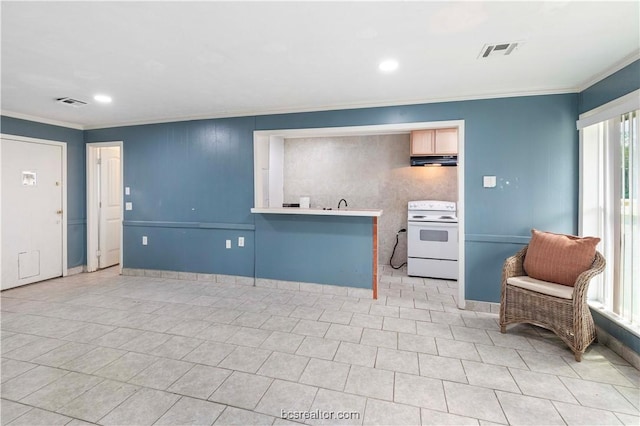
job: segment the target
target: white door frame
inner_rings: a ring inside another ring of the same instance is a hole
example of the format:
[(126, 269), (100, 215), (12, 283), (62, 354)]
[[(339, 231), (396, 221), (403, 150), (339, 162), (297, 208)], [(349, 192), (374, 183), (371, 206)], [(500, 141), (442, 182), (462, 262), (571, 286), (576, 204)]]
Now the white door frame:
[[(7, 139), (24, 142), (43, 144), (56, 146), (60, 146), (62, 151), (62, 204), (63, 213), (62, 216), (62, 276), (68, 276), (67, 258), (67, 225), (68, 221), (67, 198), (67, 142), (48, 140), (14, 135), (1, 133), (0, 136), (1, 139)], [(1, 203), (0, 201), (0, 224), (1, 222)], [(0, 225), (0, 242), (2, 230)]]
[[(99, 195), (95, 189), (96, 184), (95, 180), (98, 149), (104, 147), (120, 147), (120, 186), (124, 185), (123, 172), (123, 168), (124, 154), (122, 141), (107, 142), (86, 143), (86, 180), (87, 194), (86, 198), (87, 208), (87, 272), (95, 272), (98, 268), (98, 259), (96, 255), (98, 248), (98, 215), (97, 200)], [(120, 228), (120, 247), (119, 272), (122, 273), (123, 265), (123, 225)], [(121, 211), (120, 216), (122, 221), (124, 217), (124, 192), (122, 189), (121, 194)]]

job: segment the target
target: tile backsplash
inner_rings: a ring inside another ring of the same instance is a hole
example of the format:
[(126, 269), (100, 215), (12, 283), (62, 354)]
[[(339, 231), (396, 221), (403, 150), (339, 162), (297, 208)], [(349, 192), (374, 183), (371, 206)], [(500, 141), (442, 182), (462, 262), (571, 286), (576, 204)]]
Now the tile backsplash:
[[(339, 199), (346, 198), (349, 208), (384, 209), (379, 221), (379, 263), (388, 265), (398, 229), (406, 228), (407, 201), (427, 199), (457, 201), (457, 167), (410, 167), (410, 149), (409, 134), (383, 135), (284, 139), (284, 203), (297, 203), (302, 195), (310, 197), (312, 208), (330, 207), (336, 209)], [(393, 262), (396, 266), (406, 261), (406, 234), (400, 234), (398, 247)]]

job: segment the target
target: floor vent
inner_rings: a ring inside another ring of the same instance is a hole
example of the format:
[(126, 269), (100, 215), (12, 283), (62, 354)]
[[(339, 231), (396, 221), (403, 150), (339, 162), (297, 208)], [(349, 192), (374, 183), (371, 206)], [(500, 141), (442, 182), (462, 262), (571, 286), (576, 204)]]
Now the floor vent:
[(57, 98), (56, 101), (60, 103), (75, 107), (81, 107), (87, 105), (87, 102), (67, 97), (62, 97), (64, 98)]
[(478, 57), (479, 58), (486, 58), (500, 56), (508, 56), (518, 47), (521, 42), (512, 42), (508, 43), (485, 44), (482, 49)]

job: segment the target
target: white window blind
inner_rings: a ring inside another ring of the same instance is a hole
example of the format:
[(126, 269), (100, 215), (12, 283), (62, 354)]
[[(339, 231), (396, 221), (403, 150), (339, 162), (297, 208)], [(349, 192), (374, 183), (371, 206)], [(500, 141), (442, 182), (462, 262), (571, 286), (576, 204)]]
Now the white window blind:
[(640, 228), (638, 221), (639, 215), (639, 207), (638, 188), (640, 184), (639, 174), (640, 160), (638, 142), (638, 116), (640, 111), (635, 111), (622, 115), (620, 125), (621, 141), (621, 170), (619, 199), (620, 205), (620, 252), (619, 279), (621, 286), (614, 286), (614, 312), (636, 324), (640, 324)]
[[(607, 259), (607, 267), (602, 275), (594, 279), (589, 291), (589, 298), (599, 302), (611, 313), (638, 335), (640, 327), (640, 227), (638, 222), (639, 208), (638, 190), (640, 186), (639, 173), (640, 163), (638, 141), (638, 109), (581, 128), (580, 234), (598, 236), (602, 239), (598, 248)], [(611, 113), (605, 109), (598, 112), (602, 117)]]

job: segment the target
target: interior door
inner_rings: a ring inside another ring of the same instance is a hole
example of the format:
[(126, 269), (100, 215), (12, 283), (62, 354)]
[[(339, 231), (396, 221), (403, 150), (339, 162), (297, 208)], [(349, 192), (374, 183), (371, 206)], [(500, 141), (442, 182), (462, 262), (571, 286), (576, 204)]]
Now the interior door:
[(62, 199), (62, 146), (13, 140), (2, 138), (1, 148), (2, 234), (2, 267), (0, 288), (6, 289), (55, 277), (62, 276), (62, 234), (63, 230), (62, 217), (63, 212)]
[(99, 249), (100, 253), (99, 264), (100, 269), (112, 266), (118, 264), (120, 259), (121, 216), (120, 147), (104, 147), (99, 149), (100, 154), (100, 165), (99, 169), (100, 177), (99, 192), (100, 196), (99, 205)]

